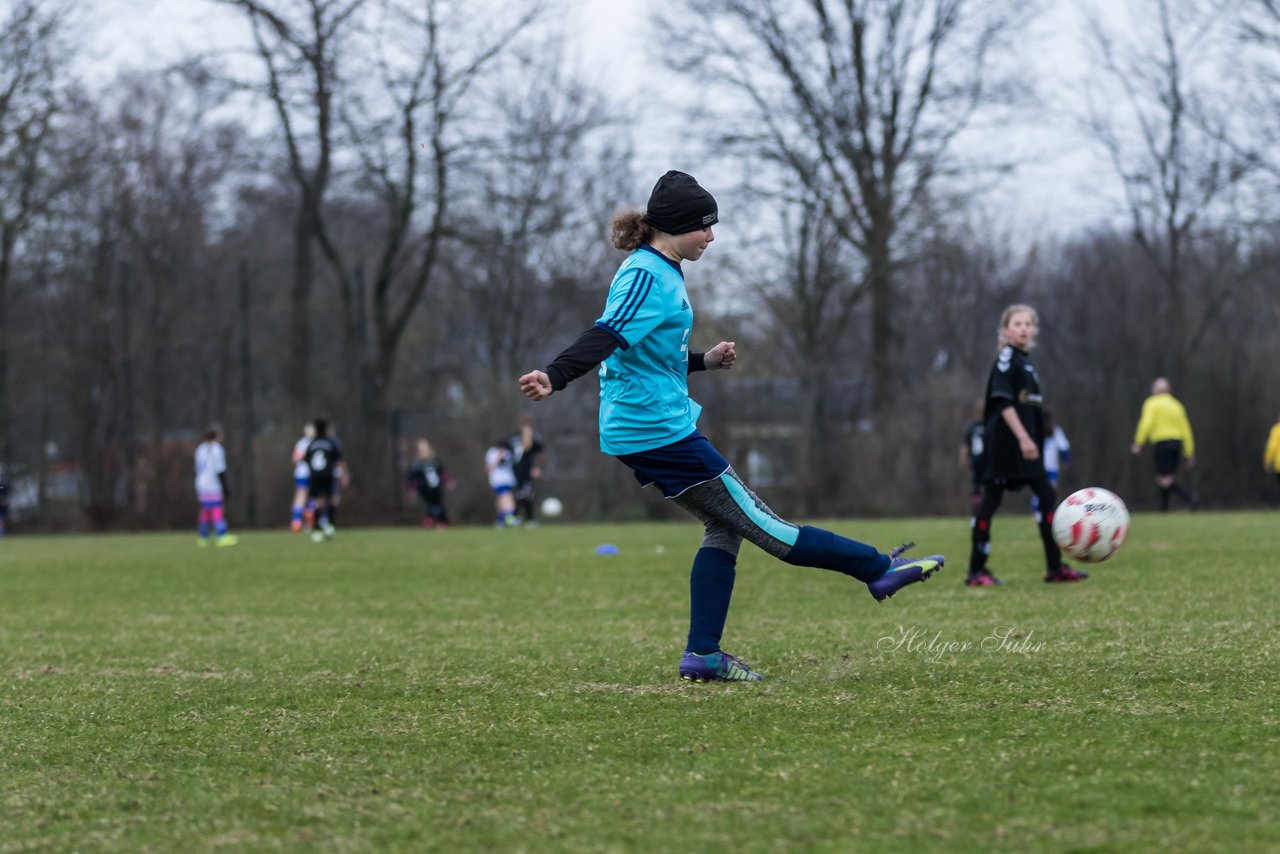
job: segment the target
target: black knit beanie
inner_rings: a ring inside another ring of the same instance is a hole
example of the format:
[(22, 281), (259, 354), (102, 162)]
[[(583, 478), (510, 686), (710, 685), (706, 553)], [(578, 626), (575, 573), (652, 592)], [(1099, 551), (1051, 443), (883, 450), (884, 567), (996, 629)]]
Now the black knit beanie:
[(659, 179), (651, 193), (644, 218), (647, 222), (659, 230), (668, 234), (677, 235), (703, 229), (718, 222), (718, 211), (715, 199), (688, 174), (671, 170)]

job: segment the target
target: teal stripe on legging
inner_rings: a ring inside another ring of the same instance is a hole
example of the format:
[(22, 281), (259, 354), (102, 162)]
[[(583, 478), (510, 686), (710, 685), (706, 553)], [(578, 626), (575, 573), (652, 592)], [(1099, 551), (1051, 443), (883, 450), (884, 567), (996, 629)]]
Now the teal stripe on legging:
[(737, 478), (726, 472), (720, 477), (734, 501), (752, 522), (774, 538), (791, 546), (795, 545), (799, 531), (797, 527), (787, 523), (762, 510)]

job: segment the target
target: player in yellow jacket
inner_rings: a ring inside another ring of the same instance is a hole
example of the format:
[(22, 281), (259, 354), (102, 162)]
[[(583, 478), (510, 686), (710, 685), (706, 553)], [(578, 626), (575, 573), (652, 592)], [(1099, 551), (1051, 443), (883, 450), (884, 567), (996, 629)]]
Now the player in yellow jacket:
[(1280, 418), (1271, 429), (1264, 453), (1264, 466), (1265, 470), (1272, 473), (1280, 483)]
[(1140, 454), (1144, 445), (1149, 443), (1154, 446), (1157, 483), (1160, 489), (1161, 512), (1168, 511), (1170, 493), (1175, 492), (1184, 500), (1192, 512), (1198, 508), (1198, 497), (1178, 482), (1176, 476), (1179, 463), (1184, 457), (1187, 470), (1194, 466), (1195, 456), (1194, 436), (1184, 407), (1171, 393), (1169, 381), (1161, 376), (1153, 382), (1151, 394), (1144, 402), (1131, 449), (1135, 455)]

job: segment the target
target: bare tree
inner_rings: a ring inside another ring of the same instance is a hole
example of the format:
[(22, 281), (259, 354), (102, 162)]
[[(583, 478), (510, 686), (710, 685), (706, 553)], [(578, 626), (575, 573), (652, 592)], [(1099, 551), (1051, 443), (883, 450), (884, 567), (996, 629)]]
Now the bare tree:
[(63, 106), (63, 96), (68, 80), (70, 50), (66, 42), (66, 8), (60, 4), (39, 3), (34, 0), (20, 0), (11, 7), (6, 20), (0, 21), (0, 462), (10, 461), (14, 452), (10, 392), (10, 343), (13, 337), (9, 325), (12, 280), (18, 241), (61, 188), (60, 175), (49, 166), (55, 133), (55, 118)]
[(785, 246), (783, 271), (776, 279), (771, 275), (756, 284), (763, 301), (789, 376), (796, 378), (799, 409), (795, 414), (800, 435), (795, 470), (799, 480), (796, 491), (799, 513), (809, 514), (817, 511), (816, 498), (832, 493), (832, 478), (840, 474), (831, 463), (831, 432), (836, 420), (829, 404), (836, 400), (831, 387), (832, 379), (845, 373), (840, 364), (849, 351), (846, 334), (858, 302), (857, 292), (847, 286), (854, 273), (849, 269), (847, 244), (842, 244), (834, 223), (822, 211), (819, 201), (811, 197), (802, 199), (784, 213)]
[(812, 0), (802, 3), (778, 3), (767, 0), (692, 0), (689, 4), (708, 24), (672, 35), (674, 66), (696, 75), (703, 87), (728, 89), (728, 110), (747, 111), (748, 119), (733, 122), (726, 140), (776, 163), (798, 183), (862, 260), (861, 277), (849, 287), (870, 299), (871, 371), (875, 398), (891, 395), (898, 274), (913, 217), (927, 189), (957, 165), (952, 143), (998, 90), (990, 81), (993, 57), (1025, 4), (974, 2), (970, 0)]
[(1244, 0), (1238, 3), (1223, 4), (1227, 11), (1235, 14), (1237, 42), (1244, 48), (1243, 65), (1252, 77), (1251, 98), (1245, 114), (1251, 119), (1255, 136), (1256, 163), (1274, 176), (1280, 177), (1280, 158), (1276, 154), (1276, 148), (1280, 141), (1280, 0)]
[(255, 52), (264, 69), (264, 81), (239, 80), (242, 87), (263, 93), (277, 118), (290, 176), (298, 193), (293, 229), (294, 259), (291, 291), (290, 346), (286, 386), (290, 399), (290, 416), (297, 422), (311, 415), (311, 295), (316, 276), (314, 251), (322, 230), (333, 175), (338, 117), (334, 99), (340, 97), (345, 50), (367, 0), (211, 0), (243, 11), (250, 23)]
[[(219, 417), (225, 397), (217, 392), (226, 381), (227, 344), (236, 315), (231, 311), (230, 289), (209, 286), (217, 273), (209, 257), (217, 221), (216, 202), (232, 171), (241, 135), (238, 125), (210, 118), (218, 102), (204, 79), (186, 80), (173, 75), (131, 75), (120, 79), (102, 99), (113, 104), (101, 127), (102, 137), (112, 142), (105, 166), (111, 170), (111, 197), (107, 207), (117, 224), (120, 263), (111, 280), (119, 279), (121, 333), (134, 327), (141, 333), (135, 341), (123, 336), (118, 344), (129, 428), (133, 427), (132, 409), (143, 395), (132, 393), (132, 376), (140, 375), (150, 437), (151, 507), (142, 509), (163, 514), (187, 493), (185, 481), (169, 477), (166, 430), (197, 415), (202, 424)], [(138, 438), (127, 431), (122, 446), (131, 450)], [(181, 403), (191, 403), (197, 411), (178, 412)], [(205, 380), (193, 389), (192, 377)]]
[[(1127, 7), (1142, 28), (1127, 42), (1098, 18), (1090, 23), (1090, 37), (1097, 54), (1099, 73), (1092, 81), (1088, 128), (1105, 150), (1122, 182), (1132, 235), (1164, 285), (1163, 298), (1150, 310), (1170, 344), (1147, 371), (1181, 374), (1216, 322), (1238, 260), (1238, 246), (1218, 239), (1221, 229), (1239, 221), (1234, 194), (1252, 167), (1252, 159), (1233, 144), (1232, 103), (1227, 92), (1211, 83), (1216, 74), (1205, 70), (1214, 63), (1221, 23), (1212, 6), (1199, 0), (1146, 0), (1142, 9)], [(1200, 240), (1201, 234), (1213, 235), (1213, 240)]]
[[(386, 481), (394, 475), (389, 443), (389, 395), (400, 345), (415, 311), (437, 276), (442, 244), (449, 234), (448, 214), (458, 170), (455, 161), (477, 129), (468, 124), (475, 108), (469, 101), (478, 83), (546, 11), (546, 3), (522, 3), (480, 19), (472, 6), (438, 0), (415, 4), (387, 1), (379, 5), (367, 46), (374, 73), (346, 86), (341, 122), (359, 165), (357, 189), (366, 200), (374, 220), (360, 241), (343, 240), (342, 229), (321, 210), (313, 214), (316, 240), (341, 300), (340, 326), (358, 364), (367, 454), (378, 495), (392, 494)], [(369, 281), (363, 280), (367, 261), (371, 261)]]
[[(547, 10), (542, 1), (499, 10), (480, 25), (473, 8), (442, 0), (421, 3), (387, 2), (381, 6), (382, 16), (371, 40), (376, 71), (376, 84), (353, 92), (343, 111), (343, 123), (359, 157), (376, 216), (376, 230), (371, 247), (347, 245), (321, 220), (320, 245), (339, 290), (343, 308), (343, 330), (357, 355), (365, 404), (363, 413), (371, 436), (386, 438), (389, 394), (401, 343), (418, 306), (437, 279), (442, 246), (450, 234), (450, 207), (462, 183), (460, 157), (475, 141), (475, 106), (470, 103), (484, 77), (500, 67), (505, 54)], [(367, 256), (373, 261), (369, 283), (359, 282), (354, 271)], [(390, 457), (374, 450), (379, 461)]]
[[(622, 193), (617, 184), (630, 178), (621, 154), (604, 134), (612, 120), (603, 96), (569, 71), (552, 43), (501, 80), (491, 120), (500, 128), (469, 156), (473, 192), (455, 211), (467, 251), (452, 275), (468, 302), (469, 341), (463, 345), (476, 365), (485, 367), (484, 385), (493, 395), (509, 397), (503, 390), (530, 359), (545, 358), (550, 334), (581, 331), (595, 317), (578, 316), (565, 330), (566, 314), (600, 311), (616, 256), (601, 234)], [(510, 398), (509, 408), (520, 401)]]

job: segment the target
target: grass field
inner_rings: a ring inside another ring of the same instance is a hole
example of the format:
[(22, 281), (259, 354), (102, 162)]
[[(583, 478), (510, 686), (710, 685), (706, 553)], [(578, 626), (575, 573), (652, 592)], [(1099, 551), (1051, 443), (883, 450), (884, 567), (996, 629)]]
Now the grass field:
[[(964, 520), (894, 520), (832, 526), (887, 548), (909, 537), (952, 558), (944, 573), (878, 606), (858, 583), (829, 572), (796, 569), (745, 548), (724, 646), (767, 675), (758, 685), (692, 685), (675, 678), (686, 629), (688, 564), (701, 535), (695, 525), (545, 526), (537, 530), (350, 530), (320, 547), (285, 533), (247, 533), (235, 549), (196, 551), (193, 535), (11, 537), (0, 542), (0, 850), (231, 850), (882, 851), (956, 850), (1263, 851), (1280, 849), (1280, 760), (1277, 514), (1138, 515), (1128, 547), (1083, 585), (1045, 586), (1033, 523), (1008, 509), (998, 518), (992, 567), (1007, 586), (986, 592), (961, 586), (969, 533)], [(594, 554), (603, 541), (620, 547), (615, 557)]]

